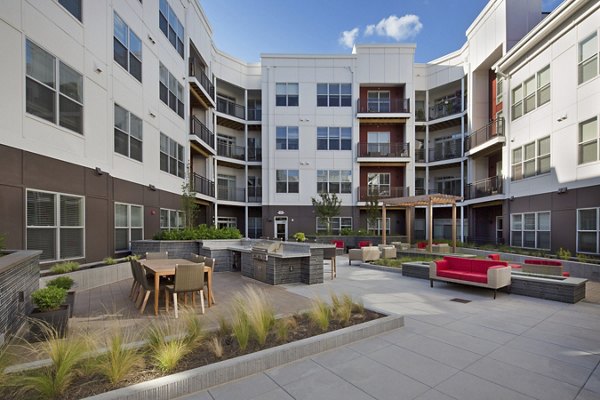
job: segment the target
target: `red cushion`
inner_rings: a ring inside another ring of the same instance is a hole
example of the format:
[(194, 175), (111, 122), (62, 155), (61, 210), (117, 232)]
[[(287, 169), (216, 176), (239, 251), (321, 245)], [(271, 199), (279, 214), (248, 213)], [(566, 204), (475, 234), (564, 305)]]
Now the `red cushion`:
[(427, 243), (423, 242), (419, 242), (418, 244), (417, 242), (417, 248), (422, 249), (426, 248), (427, 247)]
[(345, 246), (344, 241), (340, 240), (331, 240), (331, 242), (333, 245), (334, 243), (336, 248), (342, 248), (342, 250)]
[(565, 277), (570, 277), (570, 273), (565, 271), (566, 272), (562, 272), (562, 276)]
[(560, 261), (550, 260), (530, 259), (525, 259), (524, 262), (525, 264), (538, 265), (560, 266), (562, 266), (562, 264)]
[(358, 243), (358, 247), (360, 248), (370, 246), (371, 244), (371, 242), (369, 241), (359, 241)]
[(487, 275), (469, 272), (458, 271), (448, 270), (439, 271), (437, 275), (441, 277), (445, 277), (453, 279), (462, 280), (481, 283), (487, 283)]
[(491, 260), (498, 261), (500, 260), (500, 255), (498, 254), (490, 254), (486, 257)]
[(508, 262), (502, 261), (485, 260), (473, 259), (472, 262), (472, 272), (477, 273), (483, 274), (487, 274), (487, 269), (488, 269), (495, 266), (506, 266)]

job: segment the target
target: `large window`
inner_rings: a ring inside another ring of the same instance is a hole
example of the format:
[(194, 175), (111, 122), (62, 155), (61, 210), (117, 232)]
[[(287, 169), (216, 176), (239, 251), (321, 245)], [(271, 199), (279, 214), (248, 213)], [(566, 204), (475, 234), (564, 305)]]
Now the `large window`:
[(367, 91), (367, 102), (368, 112), (386, 113), (390, 112), (390, 91)]
[(317, 86), (317, 107), (350, 107), (352, 94), (351, 84), (327, 83), (319, 83)]
[(262, 237), (262, 218), (258, 217), (249, 217), (248, 220), (248, 237), (250, 238), (254, 238), (258, 239), (258, 238)]
[(276, 170), (276, 193), (299, 193), (299, 170)]
[(142, 120), (119, 105), (115, 104), (114, 107), (114, 151), (128, 157), (141, 162), (143, 158), (142, 153), (142, 141), (143, 137), (142, 132)]
[(114, 60), (125, 69), (140, 82), (142, 81), (142, 45), (140, 39), (118, 15), (114, 12)]
[(182, 118), (184, 118), (184, 94), (183, 87), (171, 73), (167, 69), (161, 62), (159, 69), (160, 87), (160, 99)]
[(391, 196), (391, 184), (390, 186), (391, 174), (389, 173), (368, 173), (367, 178), (367, 188), (368, 190), (367, 195), (370, 196), (380, 197), (381, 196)]
[(185, 174), (185, 155), (183, 146), (167, 136), (161, 133), (160, 136), (160, 169), (173, 175), (184, 178)]
[(276, 127), (276, 150), (299, 150), (299, 131), (298, 127), (294, 127), (290, 126), (286, 127), (280, 127)]
[[(371, 219), (367, 219), (367, 230), (377, 235), (382, 235), (383, 229), (383, 227), (382, 218), (378, 218), (374, 221), (369, 220)], [(391, 234), (391, 220), (390, 218), (386, 218), (386, 234), (389, 235)]]
[(518, 85), (512, 92), (512, 119), (514, 120), (518, 118), (523, 115), (523, 85)]
[(217, 226), (219, 229), (228, 228), (237, 228), (237, 217), (218, 217), (217, 220)]
[(171, 7), (166, 0), (160, 0), (159, 7), (159, 26), (161, 30), (169, 40), (169, 41), (177, 51), (182, 58), (184, 57), (184, 28), (183, 26)]
[(550, 101), (551, 96), (550, 91), (550, 65), (540, 70), (537, 74), (537, 103), (538, 107)]
[(550, 212), (535, 212), (533, 213), (511, 214), (511, 246), (520, 247), (544, 249), (550, 249)]
[(317, 170), (317, 193), (351, 193), (351, 170)]
[(577, 209), (577, 252), (592, 253), (596, 254), (600, 253), (600, 208), (592, 208), (588, 209)]
[(299, 87), (298, 83), (276, 83), (276, 106), (299, 106)]
[(503, 80), (501, 77), (497, 76), (496, 83), (496, 104), (500, 104), (502, 102), (503, 98)]
[(380, 155), (384, 156), (390, 154), (390, 132), (368, 132), (367, 137), (367, 151), (369, 155)]
[(83, 134), (83, 76), (29, 40), (26, 40), (26, 112), (81, 134)]
[(578, 163), (581, 164), (598, 161), (599, 159), (598, 150), (599, 146), (598, 145), (599, 141), (598, 136), (598, 125), (597, 118), (595, 117), (579, 124), (578, 151)]
[(580, 84), (585, 82), (595, 77), (598, 73), (598, 45), (597, 34), (596, 33), (579, 43), (578, 66), (578, 80)]
[[(352, 217), (329, 217), (330, 227), (331, 233), (335, 235), (340, 235), (343, 230), (352, 230)], [(328, 233), (327, 222), (325, 218), (316, 217), (316, 233)]]
[(160, 208), (160, 230), (170, 230), (183, 229), (185, 226), (185, 216), (183, 211), (168, 209), (164, 209)]
[(76, 18), (80, 21), (82, 21), (82, 1), (80, 0), (58, 0), (59, 4), (60, 4), (70, 13)]
[(352, 146), (352, 129), (349, 127), (317, 127), (317, 150), (351, 150)]
[(115, 250), (116, 252), (129, 250), (131, 241), (143, 239), (143, 207), (138, 205), (115, 203)]
[(514, 181), (538, 175), (549, 173), (551, 168), (550, 151), (550, 138), (549, 136), (527, 144), (521, 147), (512, 150), (512, 159), (511, 168), (512, 172), (511, 179)]
[(517, 86), (512, 92), (512, 120), (516, 119), (523, 115), (532, 111), (536, 108), (550, 101), (551, 95), (550, 66), (548, 65), (529, 78), (525, 80), (523, 84)]
[(27, 211), (27, 250), (43, 250), (40, 259), (44, 261), (79, 258), (84, 257), (84, 198), (79, 196), (28, 190), (26, 195)]

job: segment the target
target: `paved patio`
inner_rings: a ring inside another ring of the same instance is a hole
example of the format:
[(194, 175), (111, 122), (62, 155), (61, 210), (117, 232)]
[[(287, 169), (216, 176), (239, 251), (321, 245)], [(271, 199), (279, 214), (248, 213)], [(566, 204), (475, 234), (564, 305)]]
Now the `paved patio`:
[[(317, 296), (328, 298), (331, 292), (350, 294), (363, 300), (368, 307), (405, 316), (405, 327), (385, 334), (185, 397), (189, 399), (408, 399), (430, 400), (457, 399), (512, 399), (577, 400), (600, 399), (600, 307), (587, 301), (572, 305), (499, 292), (495, 301), (490, 290), (438, 282), (430, 289), (428, 281), (403, 277), (399, 274), (348, 267), (347, 257), (338, 257), (338, 278), (320, 285), (285, 285), (288, 293), (310, 298)], [(593, 292), (598, 293), (598, 283), (591, 285)], [(454, 298), (465, 299), (468, 303), (455, 302)]]

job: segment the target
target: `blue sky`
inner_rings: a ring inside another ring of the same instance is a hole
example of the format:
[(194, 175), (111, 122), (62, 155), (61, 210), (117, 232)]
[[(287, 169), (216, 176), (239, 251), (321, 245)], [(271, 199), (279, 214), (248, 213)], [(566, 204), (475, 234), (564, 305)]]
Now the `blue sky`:
[[(465, 31), (489, 0), (251, 0), (199, 0), (207, 15), (213, 29), (213, 38), (217, 48), (243, 61), (258, 62), (262, 53), (350, 54), (352, 43), (417, 43), (416, 62), (426, 62), (459, 49), (465, 43)], [(544, 11), (552, 11), (562, 0), (542, 0)]]

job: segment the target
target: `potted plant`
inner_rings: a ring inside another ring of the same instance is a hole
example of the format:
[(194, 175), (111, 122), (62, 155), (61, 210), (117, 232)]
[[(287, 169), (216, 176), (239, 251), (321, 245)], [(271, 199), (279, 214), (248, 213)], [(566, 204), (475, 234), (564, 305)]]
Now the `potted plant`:
[(67, 332), (69, 313), (69, 304), (64, 304), (67, 294), (67, 290), (56, 286), (48, 286), (48, 287), (36, 290), (32, 294), (32, 300), (35, 306), (31, 314), (32, 318), (40, 321), (32, 326), (32, 332), (36, 338), (43, 337), (43, 328), (39, 325), (46, 325), (55, 330), (59, 337), (64, 337)]
[(72, 278), (68, 276), (61, 276), (51, 280), (47, 282), (46, 286), (53, 286), (61, 288), (67, 290), (66, 302), (69, 306), (69, 318), (73, 317), (73, 312), (75, 300), (75, 290), (69, 290), (73, 287), (74, 283)]
[(302, 242), (306, 241), (306, 237), (304, 233), (302, 232), (298, 232), (293, 235), (294, 239), (296, 239), (297, 242)]

